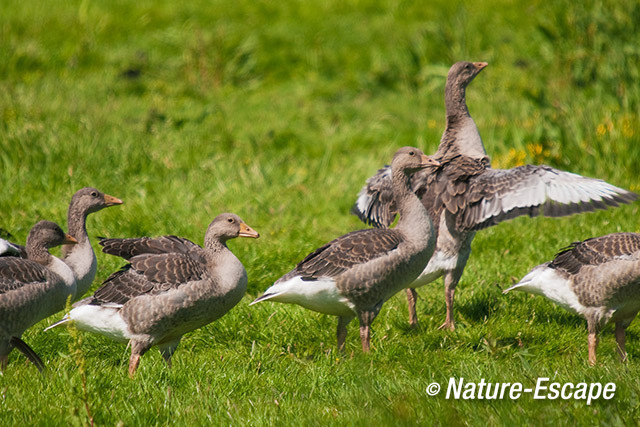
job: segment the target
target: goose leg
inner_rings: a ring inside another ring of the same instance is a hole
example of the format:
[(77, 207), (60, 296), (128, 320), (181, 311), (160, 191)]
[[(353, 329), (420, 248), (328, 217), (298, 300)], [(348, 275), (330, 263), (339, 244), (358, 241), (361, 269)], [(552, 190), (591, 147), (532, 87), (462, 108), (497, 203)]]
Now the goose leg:
[(627, 361), (627, 355), (625, 347), (626, 337), (626, 327), (620, 323), (616, 323), (615, 330), (615, 334), (617, 345), (617, 349), (622, 363)]
[(445, 322), (437, 329), (441, 329), (455, 330), (455, 324), (453, 310), (455, 291), (457, 285), (459, 281), (461, 274), (457, 272), (457, 269), (452, 271), (447, 271), (444, 276), (445, 293), (446, 313), (446, 317)]
[(588, 319), (588, 360), (590, 365), (592, 366), (596, 365), (596, 351), (598, 343), (597, 328), (594, 321)]
[(131, 346), (131, 354), (128, 371), (129, 377), (133, 378), (136, 371), (139, 365), (140, 357), (147, 351), (151, 344), (146, 345), (141, 341), (132, 341), (130, 342)]
[(417, 291), (413, 288), (407, 288), (406, 291), (408, 303), (409, 317), (409, 323), (411, 327), (417, 326), (418, 320), (416, 311)]
[(347, 334), (347, 326), (351, 321), (354, 317), (350, 317), (338, 316), (337, 335), (337, 342), (339, 351), (343, 351)]
[(171, 368), (172, 364), (171, 362), (171, 358), (177, 347), (180, 341), (179, 338), (177, 341), (160, 346), (159, 347), (160, 352), (168, 367)]
[(358, 312), (358, 317), (360, 325), (360, 335), (362, 344), (362, 348), (365, 353), (370, 351), (370, 326), (373, 321), (378, 314), (382, 306), (382, 300), (376, 306), (370, 309), (364, 310)]
[(8, 364), (8, 355), (0, 355), (0, 373), (4, 372)]
[(136, 371), (139, 365), (139, 363), (141, 355), (132, 353), (130, 359), (129, 365), (128, 372), (130, 378), (133, 378)]

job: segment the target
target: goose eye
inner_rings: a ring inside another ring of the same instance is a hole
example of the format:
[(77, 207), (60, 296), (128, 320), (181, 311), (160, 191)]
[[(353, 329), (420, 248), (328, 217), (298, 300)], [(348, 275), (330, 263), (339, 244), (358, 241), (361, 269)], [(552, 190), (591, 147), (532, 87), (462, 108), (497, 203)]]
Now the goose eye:
[(231, 223), (235, 222), (234, 221), (234, 219), (232, 218), (228, 218), (228, 222)]
[(95, 191), (93, 191), (89, 194), (93, 197), (98, 197), (98, 193)]
[(409, 154), (409, 155), (414, 156), (415, 154), (415, 152), (414, 151), (410, 151)]

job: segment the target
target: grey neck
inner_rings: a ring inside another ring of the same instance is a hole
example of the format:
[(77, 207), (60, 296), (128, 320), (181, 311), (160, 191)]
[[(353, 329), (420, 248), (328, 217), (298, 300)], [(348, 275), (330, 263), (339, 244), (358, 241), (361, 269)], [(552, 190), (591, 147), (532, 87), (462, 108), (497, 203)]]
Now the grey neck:
[(445, 92), (445, 102), (447, 121), (447, 128), (448, 128), (466, 117), (470, 117), (470, 116), (466, 102), (466, 89), (461, 85), (453, 82), (447, 81)]
[(42, 265), (48, 265), (51, 256), (49, 253), (47, 248), (41, 243), (28, 238), (26, 244), (27, 258), (38, 263)]
[(436, 156), (438, 159), (442, 159), (461, 154), (475, 158), (481, 158), (486, 157), (486, 151), (476, 125), (473, 119), (470, 115), (466, 102), (465, 88), (461, 85), (452, 83), (448, 81), (445, 93), (446, 119), (447, 119), (446, 127), (441, 139)]
[(86, 229), (86, 219), (88, 215), (88, 212), (75, 207), (74, 205), (71, 205), (68, 211), (68, 228), (69, 232), (78, 242), (78, 246), (79, 246), (88, 241), (88, 235)]
[(226, 243), (226, 241), (218, 236), (205, 236), (205, 240), (204, 245), (207, 252), (213, 254), (221, 252), (228, 250)]
[(394, 197), (397, 204), (398, 212), (400, 217), (395, 228), (410, 239), (413, 238), (420, 240), (424, 239), (424, 235), (429, 233), (429, 229), (430, 221), (426, 210), (422, 203), (411, 189), (410, 182), (411, 177), (400, 170), (396, 170), (392, 168), (392, 176), (394, 193)]

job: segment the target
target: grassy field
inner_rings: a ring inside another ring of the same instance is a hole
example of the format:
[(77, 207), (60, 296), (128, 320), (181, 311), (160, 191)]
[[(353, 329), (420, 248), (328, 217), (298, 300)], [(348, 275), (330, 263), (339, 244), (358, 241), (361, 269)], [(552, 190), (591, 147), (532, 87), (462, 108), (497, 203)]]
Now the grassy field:
[[(184, 337), (169, 371), (155, 349), (144, 356), (134, 381), (127, 378), (128, 349), (101, 337), (63, 329), (41, 331), (61, 316), (42, 321), (22, 337), (42, 355), (48, 371), (42, 376), (16, 351), (11, 354), (9, 367), (0, 379), (0, 425), (83, 425), (93, 419), (98, 425), (229, 424), (402, 424), (428, 423), (462, 425), (532, 423), (555, 424), (631, 424), (640, 417), (640, 325), (633, 323), (628, 332), (629, 364), (618, 364), (611, 326), (601, 335), (598, 367), (588, 367), (586, 322), (543, 299), (520, 294), (502, 295), (501, 291), (571, 241), (618, 231), (638, 231), (638, 205), (563, 219), (521, 218), (478, 233), (467, 269), (458, 288), (457, 331), (437, 331), (444, 318), (442, 280), (420, 290), (418, 329), (409, 329), (403, 295), (390, 299), (373, 325), (372, 354), (362, 355), (355, 322), (351, 325), (344, 354), (335, 351), (335, 319), (296, 307), (269, 303), (248, 307), (248, 303), (316, 246), (363, 225), (348, 212), (363, 182), (402, 145), (415, 145), (434, 153), (444, 126), (443, 86), (448, 67), (457, 60), (489, 61), (489, 66), (469, 87), (467, 101), (496, 168), (540, 162), (640, 191), (640, 2), (628, 0), (462, 2), (447, 0), (425, 2), (369, 0), (312, 2), (296, 1), (90, 1), (50, 2), (5, 0), (0, 5), (0, 226), (21, 243), (36, 220), (50, 219), (66, 227), (67, 202), (76, 190), (90, 184), (126, 202), (89, 217), (89, 236), (129, 237), (176, 234), (201, 243), (207, 225), (219, 212), (234, 211), (263, 235), (258, 241), (236, 240), (229, 245), (249, 271), (249, 292), (240, 304), (222, 319)], [(450, 377), (473, 381), (534, 383), (539, 376), (559, 382), (615, 382), (615, 398), (587, 403), (573, 400), (450, 400), (428, 396), (425, 389), (433, 381), (445, 386)], [(100, 253), (95, 289), (123, 261)]]

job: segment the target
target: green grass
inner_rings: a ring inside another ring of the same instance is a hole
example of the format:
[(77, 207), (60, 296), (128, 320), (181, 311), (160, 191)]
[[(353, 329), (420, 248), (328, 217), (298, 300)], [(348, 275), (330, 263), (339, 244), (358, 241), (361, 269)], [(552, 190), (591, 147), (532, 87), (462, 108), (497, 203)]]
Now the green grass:
[[(496, 167), (509, 167), (525, 162), (541, 163), (606, 180), (622, 187), (640, 190), (640, 4), (634, 1), (594, 0), (585, 1), (399, 2), (378, 0), (313, 2), (217, 1), (76, 1), (60, 3), (4, 0), (0, 6), (0, 226), (21, 243), (36, 221), (47, 218), (66, 226), (66, 209), (73, 191), (90, 184), (126, 202), (91, 216), (87, 224), (90, 236), (127, 237), (173, 233), (201, 243), (206, 226), (218, 212), (234, 211), (263, 235), (258, 241), (236, 240), (229, 245), (248, 269), (249, 295), (224, 318), (184, 337), (169, 371), (155, 349), (144, 356), (135, 380), (127, 378), (128, 349), (99, 336), (80, 334), (81, 343), (66, 329), (42, 332), (58, 315), (31, 328), (23, 337), (40, 353), (48, 368), (43, 377), (15, 351), (0, 384), (0, 425), (86, 424), (89, 420), (85, 403), (97, 424), (368, 424), (373, 419), (385, 424), (429, 423), (474, 425), (527, 423), (630, 424), (640, 417), (640, 326), (632, 323), (628, 335), (629, 364), (618, 364), (611, 327), (602, 334), (597, 368), (587, 366), (586, 323), (543, 299), (520, 294), (502, 296), (501, 291), (571, 241), (618, 231), (638, 231), (638, 205), (565, 219), (521, 218), (478, 233), (457, 296), (458, 331), (436, 331), (445, 316), (441, 280), (420, 290), (418, 329), (409, 329), (403, 295), (391, 299), (373, 324), (372, 354), (362, 355), (355, 322), (350, 327), (345, 354), (335, 352), (335, 319), (292, 306), (265, 303), (248, 308), (249, 302), (316, 246), (362, 225), (348, 212), (362, 183), (402, 145), (415, 145), (433, 153), (444, 127), (443, 87), (448, 66), (458, 60), (488, 61), (490, 65), (469, 87), (467, 101)], [(528, 395), (516, 401), (459, 401), (426, 396), (426, 385), (459, 376), (471, 381), (534, 383), (541, 375), (562, 382), (615, 382), (619, 388), (612, 401), (535, 401)], [(123, 262), (99, 253), (99, 270), (94, 289)]]

